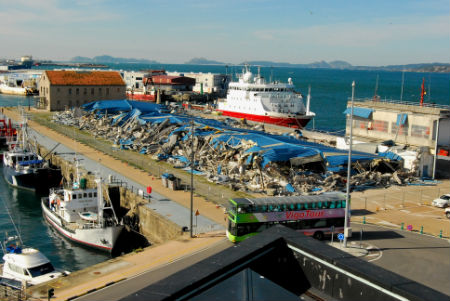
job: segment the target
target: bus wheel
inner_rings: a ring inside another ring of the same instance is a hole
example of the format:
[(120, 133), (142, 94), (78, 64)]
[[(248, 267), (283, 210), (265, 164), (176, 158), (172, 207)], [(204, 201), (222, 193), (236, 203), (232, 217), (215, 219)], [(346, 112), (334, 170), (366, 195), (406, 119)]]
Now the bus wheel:
[(324, 233), (320, 231), (318, 231), (314, 233), (313, 237), (318, 240), (323, 240), (324, 238)]

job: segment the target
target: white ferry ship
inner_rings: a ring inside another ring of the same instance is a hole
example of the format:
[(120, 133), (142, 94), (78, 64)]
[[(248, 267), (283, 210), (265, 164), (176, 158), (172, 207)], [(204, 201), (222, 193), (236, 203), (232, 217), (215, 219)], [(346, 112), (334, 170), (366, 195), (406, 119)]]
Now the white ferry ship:
[(238, 82), (230, 82), (226, 99), (218, 101), (217, 110), (223, 115), (238, 118), (243, 118), (253, 121), (295, 128), (303, 128), (316, 114), (310, 111), (309, 94), (306, 107), (303, 102), (303, 98), (301, 94), (295, 91), (295, 87), (290, 77), (287, 84), (278, 82), (267, 83), (258, 71), (258, 76), (253, 76), (247, 65), (239, 77)]

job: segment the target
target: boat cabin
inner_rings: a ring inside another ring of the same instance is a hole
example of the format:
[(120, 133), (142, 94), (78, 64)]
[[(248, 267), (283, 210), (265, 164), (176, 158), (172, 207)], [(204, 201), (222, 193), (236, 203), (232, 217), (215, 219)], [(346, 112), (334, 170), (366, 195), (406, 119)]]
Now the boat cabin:
[(47, 257), (38, 250), (31, 248), (24, 248), (24, 249), (12, 245), (6, 248), (7, 254), (3, 256), (4, 263), (3, 268), (3, 273), (2, 277), (19, 281), (25, 281), (29, 284), (34, 285), (45, 282), (62, 275), (62, 272), (56, 272), (53, 266)]

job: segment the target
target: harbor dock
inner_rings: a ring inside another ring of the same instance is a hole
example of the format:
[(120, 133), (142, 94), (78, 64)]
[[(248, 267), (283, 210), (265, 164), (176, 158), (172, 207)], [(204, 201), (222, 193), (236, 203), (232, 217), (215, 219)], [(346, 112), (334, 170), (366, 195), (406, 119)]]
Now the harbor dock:
[[(60, 143), (56, 153), (76, 152), (78, 157), (83, 157), (86, 168), (91, 171), (99, 170), (106, 179), (110, 175), (126, 182), (137, 191), (146, 191), (147, 187), (151, 187), (151, 200), (146, 206), (179, 227), (180, 235), (175, 239), (162, 242), (140, 251), (124, 255), (75, 273), (65, 278), (49, 283), (42, 287), (33, 287), (28, 289), (28, 293), (34, 297), (44, 299), (48, 288), (55, 288), (55, 300), (68, 300), (119, 281), (168, 264), (188, 255), (204, 250), (225, 240), (224, 234), (226, 225), (223, 205), (234, 192), (224, 186), (214, 185), (212, 190), (207, 188), (210, 184), (202, 183), (204, 188), (197, 189), (197, 184), (203, 180), (195, 176), (194, 210), (198, 210), (199, 214), (194, 238), (181, 231), (183, 226), (189, 226), (189, 216), (190, 198), (189, 190), (172, 190), (162, 184), (161, 176), (165, 171), (176, 172), (168, 165), (154, 165), (151, 173), (138, 167), (147, 164), (154, 164), (141, 161), (129, 151), (119, 150), (109, 150), (116, 154), (114, 157), (92, 146), (78, 141), (82, 137), (70, 137), (36, 122), (40, 118), (32, 118), (28, 125), (39, 135), (39, 143), (46, 144), (47, 150)], [(424, 233), (436, 236), (450, 237), (448, 223), (441, 209), (430, 206), (430, 200), (447, 191), (450, 184), (447, 179), (432, 186), (392, 186), (387, 189), (375, 189), (352, 193), (352, 222), (377, 224), (399, 229), (411, 224), (413, 231), (418, 231), (422, 227)], [(118, 159), (117, 152), (127, 152), (130, 158), (136, 160), (134, 164)], [(13, 109), (5, 109), (4, 113), (13, 120), (19, 120), (19, 114)], [(33, 110), (30, 115), (38, 117), (41, 112)], [(322, 134), (315, 136), (317, 140), (326, 139)], [(185, 175), (182, 181), (186, 183), (189, 175)], [(313, 137), (315, 133), (307, 133)]]

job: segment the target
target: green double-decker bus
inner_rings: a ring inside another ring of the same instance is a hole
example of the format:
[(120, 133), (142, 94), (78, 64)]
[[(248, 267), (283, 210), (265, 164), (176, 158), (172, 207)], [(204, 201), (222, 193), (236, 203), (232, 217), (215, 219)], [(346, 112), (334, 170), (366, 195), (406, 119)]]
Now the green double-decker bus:
[[(329, 235), (333, 232), (340, 232), (344, 230), (346, 199), (345, 194), (338, 192), (331, 192), (318, 195), (304, 196), (291, 196), (256, 198), (244, 198), (230, 199), (227, 212), (228, 220), (228, 225), (226, 233), (229, 240), (233, 242), (239, 242), (264, 230), (277, 224), (281, 224), (303, 233), (306, 235), (310, 235), (318, 239), (323, 239), (325, 235)], [(347, 222), (350, 223), (350, 217)]]

